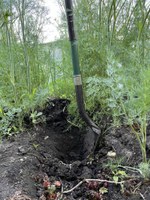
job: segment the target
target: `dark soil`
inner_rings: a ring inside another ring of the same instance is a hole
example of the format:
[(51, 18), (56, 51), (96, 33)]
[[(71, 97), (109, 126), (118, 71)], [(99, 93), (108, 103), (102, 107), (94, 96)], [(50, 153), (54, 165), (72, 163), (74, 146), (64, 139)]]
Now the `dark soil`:
[[(9, 200), (12, 196), (12, 200), (28, 200), (27, 197), (14, 196), (17, 192), (28, 195), (33, 200), (39, 200), (45, 192), (42, 184), (44, 177), (48, 177), (50, 182), (59, 181), (63, 185), (55, 191), (61, 192), (70, 189), (84, 179), (101, 179), (112, 180), (112, 170), (105, 164), (120, 162), (121, 165), (137, 167), (141, 160), (141, 155), (138, 143), (131, 133), (129, 127), (121, 127), (117, 129), (109, 128), (102, 140), (93, 157), (84, 160), (83, 149), (83, 142), (86, 132), (75, 127), (70, 127), (66, 120), (67, 114), (67, 106), (69, 102), (63, 99), (49, 101), (43, 111), (43, 113), (46, 118), (46, 123), (42, 123), (31, 129), (28, 129), (22, 133), (3, 141), (0, 145), (0, 172), (1, 176), (0, 181), (0, 200)], [(118, 185), (106, 182), (92, 185), (94, 183), (84, 183), (69, 193), (61, 195), (58, 199), (71, 200), (76, 199), (85, 200), (83, 199), (117, 200), (150, 200), (150, 184), (148, 180), (146, 183), (140, 178), (140, 179), (133, 178), (133, 173), (132, 178), (124, 184), (124, 189), (123, 193), (119, 184)], [(147, 151), (149, 157), (150, 147), (150, 132), (148, 128), (148, 138)], [(106, 155), (111, 151), (116, 152), (116, 158), (111, 158)], [(100, 188), (106, 188), (108, 193), (104, 194), (98, 192)], [(30, 120), (26, 117), (26, 121), (30, 125)], [(107, 129), (106, 121), (103, 121)], [(134, 177), (138, 175), (140, 174), (134, 174)], [(99, 197), (95, 196), (99, 194)]]

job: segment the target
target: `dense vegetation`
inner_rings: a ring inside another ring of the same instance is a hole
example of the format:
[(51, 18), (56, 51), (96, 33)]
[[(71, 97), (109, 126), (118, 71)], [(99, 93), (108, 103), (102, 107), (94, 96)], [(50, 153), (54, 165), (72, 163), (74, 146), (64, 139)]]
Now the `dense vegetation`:
[[(149, 26), (150, 22), (149, 17), (149, 1), (142, 0), (74, 0), (74, 4), (75, 22), (79, 45), (80, 64), (83, 78), (85, 93), (86, 106), (94, 120), (99, 124), (100, 119), (103, 114), (113, 116), (113, 125), (129, 124), (138, 139), (142, 152), (144, 161), (146, 161), (146, 128), (149, 120), (150, 104), (150, 62), (149, 49), (150, 45), (149, 38)], [(0, 0), (0, 87), (0, 110), (1, 124), (0, 131), (1, 135), (9, 135), (22, 129), (24, 116), (25, 114), (30, 112), (31, 118), (34, 124), (41, 113), (36, 112), (37, 106), (43, 106), (48, 97), (61, 97), (71, 99), (70, 111), (73, 115), (76, 109), (74, 90), (72, 79), (72, 71), (70, 53), (70, 46), (68, 40), (64, 1), (59, 0), (58, 3), (62, 12), (61, 21), (58, 25), (58, 30), (60, 33), (60, 40), (46, 44), (42, 44), (42, 28), (45, 24), (50, 22), (47, 17), (47, 11), (40, 1), (32, 0), (20, 0)], [(74, 123), (79, 123), (76, 118)]]

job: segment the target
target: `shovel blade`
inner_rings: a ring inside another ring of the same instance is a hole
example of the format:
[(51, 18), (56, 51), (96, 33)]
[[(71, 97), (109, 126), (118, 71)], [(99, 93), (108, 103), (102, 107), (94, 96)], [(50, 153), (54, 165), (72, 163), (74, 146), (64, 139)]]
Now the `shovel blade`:
[(84, 158), (86, 158), (91, 155), (95, 153), (94, 152), (98, 144), (99, 136), (100, 135), (96, 133), (89, 127), (88, 127), (84, 138), (83, 145), (83, 152)]

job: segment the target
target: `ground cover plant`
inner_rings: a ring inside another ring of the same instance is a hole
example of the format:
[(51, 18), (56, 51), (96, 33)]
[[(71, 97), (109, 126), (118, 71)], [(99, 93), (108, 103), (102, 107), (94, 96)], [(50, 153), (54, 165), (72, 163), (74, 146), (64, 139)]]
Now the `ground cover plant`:
[[(150, 91), (149, 20), (150, 7), (149, 1), (135, 0), (100, 0), (96, 1), (90, 0), (73, 0), (74, 7), (75, 23), (79, 47), (79, 57), (85, 95), (85, 103), (88, 114), (100, 127), (103, 137), (99, 144), (93, 157), (85, 160), (81, 149), (86, 126), (79, 116), (77, 109), (72, 77), (72, 70), (64, 1), (56, 0), (61, 12), (61, 19), (58, 23), (59, 40), (48, 43), (43, 43), (42, 29), (46, 23), (51, 23), (47, 8), (43, 5), (41, 0), (37, 1), (1, 0), (0, 5), (0, 124), (0, 136), (1, 140), (0, 153), (2, 160), (0, 167), (1, 173), (5, 172), (0, 183), (0, 199), (5, 199), (13, 195), (18, 187), (21, 192), (15, 194), (14, 199), (19, 198), (24, 193), (34, 199), (98, 199), (149, 199), (150, 160), (150, 132), (149, 128), (150, 104)], [(2, 185), (7, 184), (8, 180), (12, 179), (8, 185), (7, 192)], [(20, 169), (20, 174), (14, 179), (14, 173)], [(37, 178), (35, 174), (40, 174), (41, 169), (43, 177)], [(29, 169), (25, 166), (29, 164)], [(34, 174), (34, 179), (30, 178)], [(12, 189), (9, 188), (12, 183)], [(14, 159), (20, 164), (17, 164)]]

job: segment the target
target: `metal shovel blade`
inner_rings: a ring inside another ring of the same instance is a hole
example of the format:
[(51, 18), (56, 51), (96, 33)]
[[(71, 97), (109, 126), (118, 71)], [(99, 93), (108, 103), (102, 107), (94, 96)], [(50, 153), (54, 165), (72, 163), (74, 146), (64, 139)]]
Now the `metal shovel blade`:
[(86, 158), (91, 155), (91, 156), (93, 155), (98, 144), (99, 139), (100, 135), (100, 134), (95, 133), (92, 129), (91, 127), (87, 127), (86, 129), (86, 133), (84, 137), (83, 144), (83, 158)]

